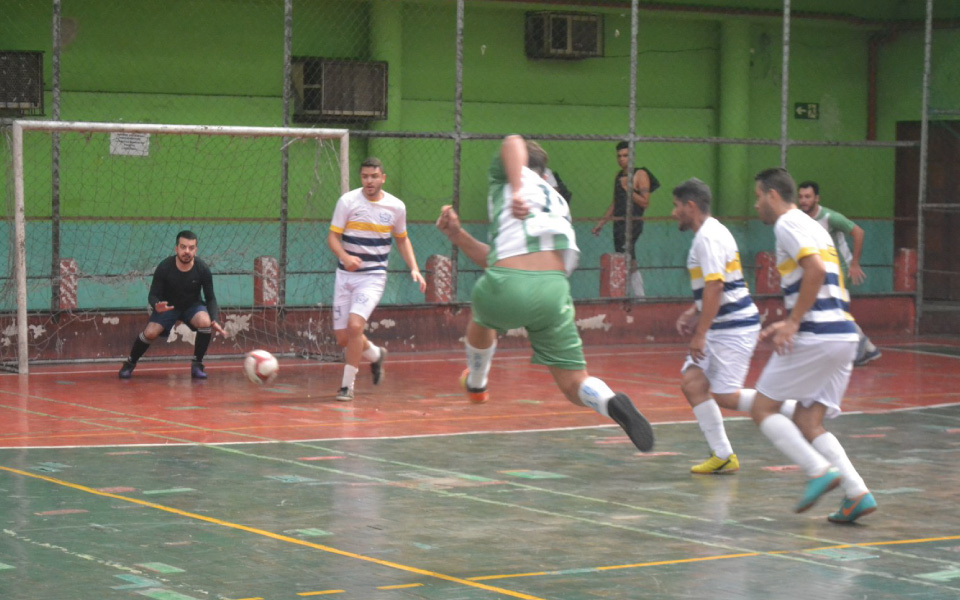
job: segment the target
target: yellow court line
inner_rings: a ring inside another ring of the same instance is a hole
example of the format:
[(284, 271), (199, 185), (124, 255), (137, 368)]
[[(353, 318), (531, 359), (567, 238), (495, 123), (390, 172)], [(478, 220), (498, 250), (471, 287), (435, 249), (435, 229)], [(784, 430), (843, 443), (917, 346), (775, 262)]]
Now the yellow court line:
[(170, 507), (134, 498), (97, 490), (89, 487), (50, 477), (0, 465), (0, 470), (23, 476), (45, 481), (91, 494), (132, 503), (189, 518), (294, 544), (403, 571), (484, 590), (523, 600), (546, 600), (539, 597), (476, 582), (444, 574), (358, 554), (260, 529)]
[(324, 591), (306, 592), (297, 593), (298, 596), (314, 596), (335, 594), (344, 593), (346, 590), (328, 590)]
[(377, 589), (382, 590), (387, 590), (404, 589), (417, 587), (421, 587), (424, 585), (420, 583), (413, 583), (409, 584), (403, 584), (384, 586), (377, 587)]

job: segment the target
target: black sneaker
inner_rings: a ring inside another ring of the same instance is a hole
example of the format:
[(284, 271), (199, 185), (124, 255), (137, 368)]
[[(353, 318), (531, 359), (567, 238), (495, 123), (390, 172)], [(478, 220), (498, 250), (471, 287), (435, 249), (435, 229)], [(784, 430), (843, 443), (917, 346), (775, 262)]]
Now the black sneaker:
[(123, 365), (119, 371), (118, 375), (120, 379), (130, 379), (135, 366), (134, 364), (128, 361), (124, 361)]
[(372, 376), (372, 381), (374, 385), (378, 385), (382, 379), (383, 375), (383, 364), (387, 355), (387, 349), (383, 347), (380, 347), (380, 358), (376, 361), (371, 363), (370, 365)]
[(354, 400), (354, 389), (351, 387), (341, 387), (338, 392), (335, 398), (337, 401), (348, 402)]
[(191, 368), (191, 377), (194, 379), (198, 379), (203, 380), (207, 379), (207, 375), (205, 372), (204, 367), (202, 363), (196, 361), (192, 361)]
[(644, 416), (638, 411), (628, 396), (618, 392), (608, 403), (608, 411), (612, 419), (620, 425), (637, 448), (644, 452), (651, 450), (654, 444), (654, 434), (651, 426)]

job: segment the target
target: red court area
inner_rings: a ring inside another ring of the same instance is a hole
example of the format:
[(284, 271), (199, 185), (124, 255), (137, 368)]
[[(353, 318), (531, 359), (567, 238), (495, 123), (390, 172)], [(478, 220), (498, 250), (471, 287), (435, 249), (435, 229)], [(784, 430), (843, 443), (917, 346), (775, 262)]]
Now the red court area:
[[(343, 365), (281, 357), (281, 374), (273, 383), (260, 387), (245, 380), (239, 359), (208, 362), (208, 381), (191, 380), (188, 356), (179, 362), (142, 362), (131, 380), (117, 379), (118, 364), (69, 364), (32, 366), (30, 376), (0, 375), (0, 448), (156, 444), (210, 444), (462, 434), (476, 432), (504, 432), (587, 427), (616, 427), (613, 423), (588, 409), (570, 404), (561, 396), (545, 368), (529, 364), (529, 351), (500, 351), (491, 370), (490, 401), (480, 406), (468, 402), (457, 385), (464, 362), (462, 352), (390, 354), (383, 383), (373, 387), (367, 365), (361, 365), (354, 402), (335, 401)], [(960, 340), (953, 338), (910, 338), (876, 340), (884, 356), (867, 366), (855, 368), (844, 403), (844, 411), (883, 412), (952, 403), (960, 401)], [(614, 390), (626, 392), (653, 424), (692, 420), (692, 414), (677, 385), (686, 346), (676, 344), (588, 348), (589, 373), (605, 380)], [(762, 349), (755, 356), (747, 384), (752, 386), (770, 352)]]

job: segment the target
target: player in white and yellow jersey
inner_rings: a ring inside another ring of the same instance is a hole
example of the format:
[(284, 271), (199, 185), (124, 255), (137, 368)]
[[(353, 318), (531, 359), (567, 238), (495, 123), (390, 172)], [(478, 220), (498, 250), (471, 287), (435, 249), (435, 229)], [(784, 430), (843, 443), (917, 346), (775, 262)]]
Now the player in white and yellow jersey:
[(696, 178), (691, 178), (673, 189), (673, 216), (681, 230), (696, 232), (686, 261), (695, 303), (677, 319), (677, 330), (682, 335), (692, 335), (682, 373), (681, 389), (693, 409), (694, 414), (711, 450), (711, 457), (690, 469), (696, 474), (727, 473), (739, 471), (739, 461), (726, 434), (720, 407), (737, 410), (740, 396), (760, 329), (760, 317), (743, 277), (738, 248), (735, 239), (727, 228), (711, 215), (712, 194), (708, 185)]
[(412, 280), (418, 284), (422, 294), (427, 285), (419, 270), (412, 245), (407, 234), (405, 205), (400, 199), (382, 190), (386, 175), (379, 160), (371, 157), (363, 161), (360, 170), (362, 187), (346, 193), (338, 199), (331, 222), (327, 244), (339, 260), (336, 275), (333, 306), (333, 327), (338, 345), (345, 348), (345, 365), (341, 385), (336, 400), (351, 401), (354, 396), (354, 385), (361, 357), (371, 362), (372, 379), (375, 386), (382, 379), (386, 349), (372, 344), (364, 334), (366, 323), (381, 298), (385, 288), (389, 255), (393, 240), (410, 271)]
[[(760, 172), (755, 179), (756, 209), (761, 220), (775, 229), (777, 262), (788, 317), (764, 328), (760, 340), (771, 342), (776, 350), (758, 380), (751, 415), (763, 433), (809, 476), (804, 495), (795, 508), (796, 512), (806, 511), (826, 492), (841, 484), (845, 493), (840, 510), (827, 516), (832, 522), (851, 522), (876, 510), (877, 504), (837, 438), (823, 427), (823, 420), (840, 414), (841, 401), (849, 380), (857, 347), (858, 335), (848, 308), (849, 299), (835, 246), (828, 233), (795, 205), (797, 190), (793, 179), (785, 169), (773, 168)], [(778, 412), (780, 402), (790, 398), (799, 401), (792, 421)]]
[(487, 401), (487, 379), (496, 346), (497, 332), (525, 328), (533, 350), (533, 363), (547, 366), (559, 388), (571, 403), (588, 407), (618, 423), (638, 449), (648, 452), (654, 444), (652, 427), (624, 393), (615, 393), (601, 380), (588, 374), (567, 277), (576, 265), (579, 253), (566, 202), (543, 178), (548, 158), (541, 146), (515, 135), (504, 139), (489, 171), (488, 211), (490, 219), (489, 244), (478, 241), (462, 228), (457, 215), (450, 206), (444, 206), (436, 226), (474, 262), (486, 270), (472, 291), (472, 318), (466, 333), (467, 369), (460, 378), (472, 402)]

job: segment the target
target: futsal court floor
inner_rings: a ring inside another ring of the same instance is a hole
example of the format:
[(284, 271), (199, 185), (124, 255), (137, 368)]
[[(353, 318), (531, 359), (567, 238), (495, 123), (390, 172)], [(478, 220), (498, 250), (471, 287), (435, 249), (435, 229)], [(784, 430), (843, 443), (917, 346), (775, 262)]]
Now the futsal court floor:
[[(838, 508), (843, 492), (834, 490), (806, 514), (791, 512), (805, 480), (742, 414), (728, 413), (727, 430), (743, 468), (736, 474), (693, 476), (689, 471), (708, 451), (678, 384), (684, 345), (588, 348), (589, 371), (629, 395), (655, 426), (655, 450), (641, 455), (614, 423), (562, 399), (544, 369), (529, 364), (529, 351), (500, 352), (493, 365), (488, 404), (468, 404), (456, 385), (463, 363), (462, 353), (390, 354), (381, 386), (372, 387), (367, 366), (361, 366), (354, 403), (334, 401), (343, 365), (285, 358), (279, 379), (261, 388), (244, 380), (239, 359), (208, 363), (208, 381), (191, 381), (188, 362), (142, 362), (129, 382), (117, 379), (118, 364), (35, 365), (28, 377), (0, 374), (0, 600), (295, 600), (314, 597), (372, 600), (818, 599), (951, 599), (960, 597), (960, 339), (956, 338), (880, 339), (882, 359), (854, 371), (841, 417), (829, 423), (876, 497), (880, 510), (854, 525), (832, 525), (824, 517)], [(759, 351), (747, 382), (752, 385), (769, 354)]]

